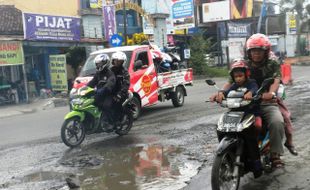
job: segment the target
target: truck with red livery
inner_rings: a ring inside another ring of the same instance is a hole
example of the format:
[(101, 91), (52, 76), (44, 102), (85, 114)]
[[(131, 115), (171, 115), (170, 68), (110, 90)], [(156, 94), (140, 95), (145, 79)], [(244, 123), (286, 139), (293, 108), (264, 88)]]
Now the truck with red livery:
[(175, 70), (167, 72), (159, 73), (153, 60), (153, 59), (150, 47), (146, 45), (138, 46), (125, 46), (112, 48), (108, 48), (96, 51), (90, 54), (78, 77), (76, 78), (72, 89), (69, 96), (76, 94), (78, 88), (82, 87), (90, 81), (96, 71), (94, 59), (97, 55), (103, 53), (107, 54), (111, 57), (112, 54), (117, 51), (123, 51), (127, 56), (127, 61), (123, 66), (128, 69), (130, 76), (130, 90), (134, 95), (133, 103), (134, 105), (134, 118), (137, 119), (141, 112), (141, 108), (153, 105), (160, 101), (171, 100), (174, 107), (181, 107), (184, 103), (184, 96), (187, 96), (186, 86), (193, 84), (193, 73), (191, 68)]

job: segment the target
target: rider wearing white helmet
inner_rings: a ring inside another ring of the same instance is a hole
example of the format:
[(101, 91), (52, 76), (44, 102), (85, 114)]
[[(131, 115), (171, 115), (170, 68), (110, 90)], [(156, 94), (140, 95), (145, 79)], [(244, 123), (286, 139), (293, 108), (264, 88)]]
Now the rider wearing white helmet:
[(112, 63), (111, 69), (114, 73), (116, 78), (116, 86), (113, 92), (113, 97), (115, 105), (115, 107), (114, 105), (116, 115), (120, 115), (122, 114), (117, 114), (122, 111), (122, 103), (128, 96), (128, 92), (130, 84), (130, 76), (127, 70), (124, 66), (126, 65), (127, 61), (127, 57), (125, 53), (120, 51), (116, 51), (118, 52), (113, 53), (111, 57)]
[(116, 87), (114, 93), (114, 99), (117, 101), (122, 101), (126, 99), (128, 95), (128, 91), (130, 84), (130, 76), (127, 70), (124, 66), (125, 65), (127, 61), (127, 57), (125, 53), (123, 52), (118, 51), (118, 52), (113, 53), (111, 57), (112, 62), (112, 66), (111, 69), (114, 73), (116, 77)]

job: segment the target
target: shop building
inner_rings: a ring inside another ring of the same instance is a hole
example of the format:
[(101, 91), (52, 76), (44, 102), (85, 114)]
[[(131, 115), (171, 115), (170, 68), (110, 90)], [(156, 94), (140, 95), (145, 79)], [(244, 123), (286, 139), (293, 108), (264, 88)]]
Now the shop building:
[[(13, 5), (0, 5), (0, 42), (16, 42), (22, 44), (22, 53), (23, 59), (22, 63), (10, 64), (0, 64), (1, 83), (19, 84), (22, 93), (19, 93), (18, 99), (21, 101), (28, 101), (32, 98), (40, 95), (40, 89), (46, 89), (53, 90), (53, 74), (51, 74), (50, 63), (50, 55), (56, 55), (65, 54), (70, 47), (85, 47), (86, 49), (90, 47), (103, 47), (106, 42), (103, 40), (102, 35), (97, 36), (84, 35), (83, 27), (81, 27), (81, 19), (77, 16), (78, 12), (76, 8), (76, 15), (72, 16), (63, 16), (38, 13), (24, 13)], [(76, 73), (67, 73), (67, 75), (72, 77), (65, 79), (61, 82), (67, 84), (67, 80), (75, 77)], [(59, 89), (55, 91), (65, 91), (68, 89)], [(67, 72), (72, 72), (72, 69), (67, 69)], [(77, 7), (78, 7), (78, 2), (74, 1)], [(70, 68), (68, 64), (64, 66)], [(55, 3), (50, 2), (54, 5)]]

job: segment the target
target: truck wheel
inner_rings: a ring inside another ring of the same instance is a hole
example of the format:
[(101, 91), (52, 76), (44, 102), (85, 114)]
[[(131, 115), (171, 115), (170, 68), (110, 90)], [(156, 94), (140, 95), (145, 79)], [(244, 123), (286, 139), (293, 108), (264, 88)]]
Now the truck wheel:
[(175, 107), (179, 107), (183, 105), (184, 103), (184, 91), (182, 87), (178, 86), (175, 91), (175, 92), (172, 93), (172, 102), (174, 106)]
[(133, 97), (132, 102), (133, 108), (132, 113), (133, 111), (133, 118), (134, 120), (138, 119), (139, 115), (140, 117), (141, 109), (141, 104), (138, 98), (137, 97)]

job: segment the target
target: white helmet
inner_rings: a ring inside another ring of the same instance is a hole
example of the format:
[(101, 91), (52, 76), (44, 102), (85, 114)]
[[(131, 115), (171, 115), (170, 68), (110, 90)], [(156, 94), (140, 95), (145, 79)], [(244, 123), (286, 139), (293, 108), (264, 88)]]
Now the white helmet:
[(108, 68), (110, 60), (109, 56), (106, 54), (100, 54), (96, 56), (94, 60), (96, 67), (97, 70), (100, 71), (105, 70), (103, 69)]
[(116, 51), (118, 52), (113, 53), (111, 57), (112, 61), (115, 60), (123, 60), (124, 61), (123, 64), (127, 62), (127, 57), (125, 53), (120, 51)]

